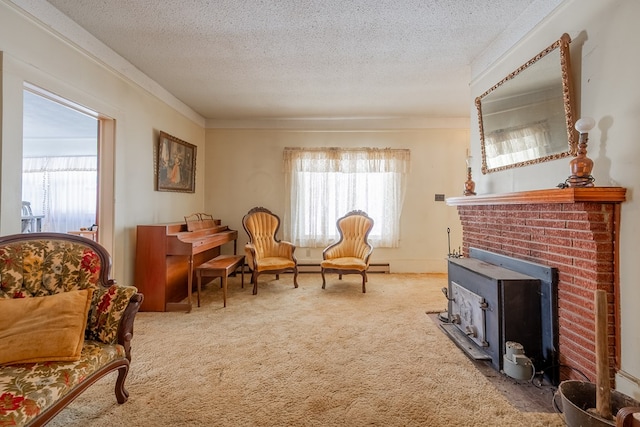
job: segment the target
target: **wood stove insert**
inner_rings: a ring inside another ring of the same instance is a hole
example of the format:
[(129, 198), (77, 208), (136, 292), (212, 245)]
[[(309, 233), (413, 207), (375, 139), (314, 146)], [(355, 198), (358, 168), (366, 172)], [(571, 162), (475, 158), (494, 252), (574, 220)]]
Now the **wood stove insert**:
[[(553, 268), (470, 247), (470, 258), (450, 258), (448, 265), (449, 282), (448, 287), (448, 316), (449, 324), (445, 329), (450, 337), (460, 345), (472, 357), (476, 359), (489, 358), (493, 367), (499, 371), (503, 370), (503, 357), (506, 343), (510, 341), (522, 344), (526, 353), (532, 360), (536, 371), (544, 370), (545, 374), (552, 383), (558, 384), (557, 361), (557, 271)], [(467, 342), (460, 342), (460, 334)], [(451, 334), (453, 328), (458, 330)]]

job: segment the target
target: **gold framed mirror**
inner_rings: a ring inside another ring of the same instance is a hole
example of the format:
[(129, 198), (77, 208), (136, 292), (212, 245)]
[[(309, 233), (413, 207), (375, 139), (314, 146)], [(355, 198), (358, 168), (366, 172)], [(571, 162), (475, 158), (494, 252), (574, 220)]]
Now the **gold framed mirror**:
[(474, 100), (477, 108), (480, 136), (483, 174), (524, 166), (575, 155), (577, 142), (577, 133), (574, 128), (574, 100), (569, 51), (570, 36), (565, 33), (562, 37)]

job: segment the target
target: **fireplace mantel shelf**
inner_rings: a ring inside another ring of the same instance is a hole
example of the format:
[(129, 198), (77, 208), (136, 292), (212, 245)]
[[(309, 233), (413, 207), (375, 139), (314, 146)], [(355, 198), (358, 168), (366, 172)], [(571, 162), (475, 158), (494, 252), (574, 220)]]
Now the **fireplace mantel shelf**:
[(509, 193), (479, 195), (447, 198), (446, 203), (450, 206), (477, 205), (520, 204), (574, 203), (581, 202), (620, 203), (626, 201), (626, 188), (620, 187), (603, 187), (575, 188), (571, 187), (562, 189), (558, 188), (554, 189), (535, 190)]

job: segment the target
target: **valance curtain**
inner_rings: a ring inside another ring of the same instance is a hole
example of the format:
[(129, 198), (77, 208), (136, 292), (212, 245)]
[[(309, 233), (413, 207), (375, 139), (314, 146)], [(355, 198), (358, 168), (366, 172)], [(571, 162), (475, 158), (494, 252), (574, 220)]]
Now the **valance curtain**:
[(405, 149), (350, 148), (285, 148), (283, 156), (286, 188), (286, 209), (283, 221), (284, 238), (301, 247), (324, 247), (339, 238), (335, 222), (350, 210), (359, 209), (367, 212), (376, 222), (368, 240), (376, 247), (397, 247), (399, 242), (401, 211), (404, 199), (406, 181), (410, 166), (410, 151)]
[(96, 220), (97, 192), (97, 156), (78, 156), (74, 157), (53, 157), (23, 158), (23, 165), (22, 200), (30, 202), (34, 215), (44, 215), (42, 231), (65, 232), (91, 226)]

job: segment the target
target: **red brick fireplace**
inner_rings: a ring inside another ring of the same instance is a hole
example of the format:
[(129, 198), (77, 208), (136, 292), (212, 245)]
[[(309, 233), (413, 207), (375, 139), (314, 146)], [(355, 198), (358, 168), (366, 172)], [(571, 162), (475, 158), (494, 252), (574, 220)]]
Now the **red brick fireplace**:
[(626, 189), (617, 187), (594, 187), (541, 190), (502, 194), (449, 198), (446, 204), (457, 207), (463, 229), (463, 255), (468, 256), (469, 248), (473, 247), (557, 268), (559, 281), (558, 286), (558, 355), (560, 365), (575, 368), (561, 370), (561, 378), (585, 379), (576, 372), (582, 372), (593, 382), (596, 378), (595, 345), (595, 317), (594, 298), (595, 290), (602, 289), (608, 293), (610, 376), (612, 380), (617, 369), (620, 350), (618, 284), (618, 243), (620, 203), (625, 201)]

